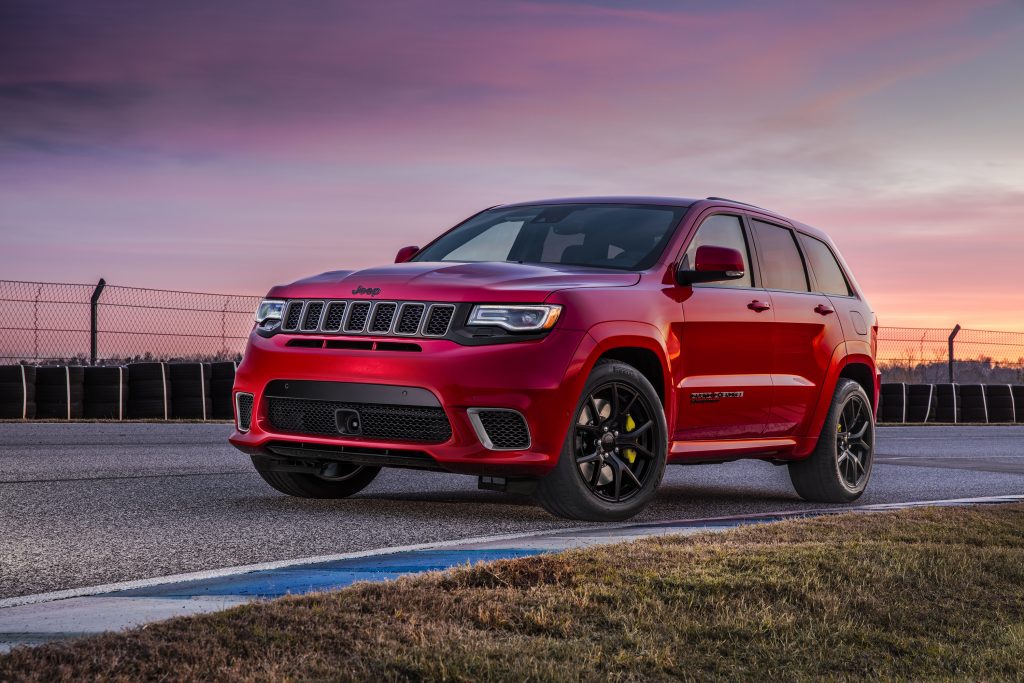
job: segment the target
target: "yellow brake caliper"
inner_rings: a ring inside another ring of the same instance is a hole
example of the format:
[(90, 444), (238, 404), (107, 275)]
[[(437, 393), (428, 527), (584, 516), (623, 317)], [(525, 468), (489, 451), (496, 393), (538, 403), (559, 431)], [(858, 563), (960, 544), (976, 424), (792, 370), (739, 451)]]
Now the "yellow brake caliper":
[[(635, 449), (627, 448), (629, 449), (623, 449), (623, 455), (630, 464), (634, 464), (637, 455)], [(627, 414), (627, 418), (625, 424), (626, 433), (631, 432), (637, 427), (631, 415)]]

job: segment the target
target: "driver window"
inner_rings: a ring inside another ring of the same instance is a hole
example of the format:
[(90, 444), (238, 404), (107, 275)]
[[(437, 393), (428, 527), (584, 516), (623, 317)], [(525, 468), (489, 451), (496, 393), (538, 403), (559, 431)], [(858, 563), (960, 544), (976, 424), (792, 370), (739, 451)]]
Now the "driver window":
[(729, 215), (714, 215), (709, 217), (701, 224), (686, 251), (680, 265), (681, 269), (693, 269), (695, 264), (695, 256), (697, 249), (701, 246), (707, 245), (731, 248), (740, 252), (743, 258), (745, 274), (743, 278), (713, 283), (719, 287), (752, 287), (752, 277), (749, 262), (749, 252), (744, 235), (741, 221), (738, 217)]

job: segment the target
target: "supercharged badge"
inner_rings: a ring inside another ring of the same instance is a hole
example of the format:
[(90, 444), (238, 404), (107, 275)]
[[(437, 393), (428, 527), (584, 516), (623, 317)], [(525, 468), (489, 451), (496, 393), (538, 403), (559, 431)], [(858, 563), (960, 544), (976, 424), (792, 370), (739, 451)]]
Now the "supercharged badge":
[(741, 398), (745, 392), (739, 391), (721, 391), (717, 392), (695, 392), (691, 393), (691, 403), (705, 403), (716, 402), (725, 398)]

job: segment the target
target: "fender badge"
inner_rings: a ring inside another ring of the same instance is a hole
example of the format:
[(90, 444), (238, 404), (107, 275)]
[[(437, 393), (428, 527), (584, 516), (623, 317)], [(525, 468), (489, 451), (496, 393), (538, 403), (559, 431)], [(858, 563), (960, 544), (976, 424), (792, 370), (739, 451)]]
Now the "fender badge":
[(379, 295), (382, 289), (378, 287), (374, 288), (366, 288), (362, 286), (358, 286), (355, 290), (354, 288), (351, 293), (354, 295), (362, 294), (366, 294), (372, 297)]
[(717, 402), (724, 398), (742, 398), (745, 393), (741, 391), (727, 391), (723, 392), (694, 392), (690, 395), (692, 403), (708, 403)]

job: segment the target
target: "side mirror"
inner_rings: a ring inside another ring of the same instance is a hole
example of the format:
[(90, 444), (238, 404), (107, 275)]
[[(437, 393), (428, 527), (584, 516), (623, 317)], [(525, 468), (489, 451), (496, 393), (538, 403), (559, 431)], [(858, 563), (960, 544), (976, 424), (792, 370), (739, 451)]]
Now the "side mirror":
[(742, 254), (737, 250), (720, 246), (703, 245), (696, 249), (694, 270), (677, 270), (676, 279), (680, 285), (689, 285), (697, 283), (717, 282), (738, 279), (745, 276), (745, 269)]
[(419, 251), (420, 247), (418, 246), (405, 246), (398, 251), (394, 261), (396, 263), (403, 263), (408, 261)]

